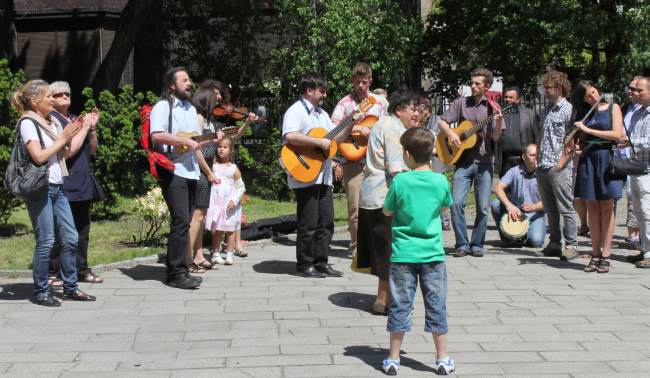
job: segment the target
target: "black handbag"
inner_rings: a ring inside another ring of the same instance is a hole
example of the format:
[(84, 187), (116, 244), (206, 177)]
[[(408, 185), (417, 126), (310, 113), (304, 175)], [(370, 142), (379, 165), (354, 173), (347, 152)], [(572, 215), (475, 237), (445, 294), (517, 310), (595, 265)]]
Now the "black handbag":
[[(609, 174), (615, 177), (619, 177), (623, 179), (629, 175), (635, 176), (648, 174), (647, 163), (642, 161), (616, 156), (613, 152), (608, 169)], [(631, 138), (628, 130), (624, 127), (631, 149), (633, 157), (635, 152)]]
[(37, 121), (28, 117), (23, 117), (18, 121), (16, 129), (17, 133), (15, 142), (7, 168), (4, 180), (4, 187), (14, 195), (23, 199), (39, 197), (47, 195), (49, 184), (49, 171), (47, 162), (41, 165), (37, 165), (31, 158), (23, 142), (20, 130), (20, 123), (26, 118), (34, 123), (40, 142), (41, 148), (45, 148), (41, 132)]
[(89, 173), (91, 182), (92, 182), (92, 192), (93, 190), (92, 198), (92, 202), (100, 202), (104, 200), (105, 200), (106, 196), (105, 192), (102, 186), (97, 179), (93, 173)]

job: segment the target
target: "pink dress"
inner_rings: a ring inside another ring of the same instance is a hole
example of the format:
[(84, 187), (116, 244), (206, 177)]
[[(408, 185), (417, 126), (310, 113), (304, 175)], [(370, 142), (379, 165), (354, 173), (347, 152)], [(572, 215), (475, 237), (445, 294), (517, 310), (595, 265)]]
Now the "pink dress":
[[(236, 164), (228, 163), (224, 164), (216, 163), (213, 166), (213, 174), (220, 180), (220, 184), (212, 184), (211, 189), (209, 206), (206, 214), (205, 225), (206, 229), (212, 231), (235, 231), (240, 229), (241, 225), (242, 210), (240, 201), (236, 193), (234, 176), (237, 168)], [(227, 211), (227, 205), (231, 200), (236, 204), (235, 208)]]

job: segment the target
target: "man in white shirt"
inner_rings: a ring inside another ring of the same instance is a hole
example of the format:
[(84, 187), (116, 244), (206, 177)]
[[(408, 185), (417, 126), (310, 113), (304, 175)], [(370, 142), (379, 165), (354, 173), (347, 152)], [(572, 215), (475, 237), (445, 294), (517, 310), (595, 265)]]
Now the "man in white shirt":
[[(332, 165), (330, 159), (326, 159), (317, 178), (311, 182), (305, 183), (296, 180), (287, 172), (289, 188), (294, 190), (297, 201), (297, 236), (296, 245), (297, 273), (303, 277), (320, 278), (328, 276), (335, 277), (341, 277), (342, 273), (333, 269), (328, 263), (329, 244), (332, 238), (334, 226), (334, 213), (332, 197)], [(299, 85), (301, 98), (288, 108), (283, 117), (282, 135), (283, 143), (298, 146), (308, 146), (326, 151), (330, 149), (331, 139), (325, 138), (315, 138), (307, 135), (313, 128), (323, 128), (329, 131), (333, 130), (334, 126), (328, 114), (320, 108), (326, 96), (326, 82), (316, 75), (308, 75), (302, 79)], [(337, 135), (332, 138), (338, 142), (344, 140), (348, 136), (350, 128), (346, 127)]]
[[(152, 143), (156, 149), (167, 154), (175, 164), (174, 172), (159, 168), (161, 188), (171, 216), (170, 232), (168, 238), (166, 262), (167, 268), (167, 285), (183, 289), (196, 289), (203, 279), (189, 274), (186, 258), (189, 239), (188, 238), (189, 225), (194, 204), (194, 197), (199, 174), (199, 168), (196, 153), (203, 145), (220, 140), (224, 133), (218, 132), (216, 140), (199, 143), (192, 139), (176, 136), (180, 132), (200, 132), (197, 113), (190, 100), (192, 84), (186, 69), (182, 67), (176, 67), (167, 71), (163, 79), (163, 88), (160, 101), (153, 107), (150, 116), (150, 131)], [(187, 148), (183, 150), (178, 150), (182, 146)]]

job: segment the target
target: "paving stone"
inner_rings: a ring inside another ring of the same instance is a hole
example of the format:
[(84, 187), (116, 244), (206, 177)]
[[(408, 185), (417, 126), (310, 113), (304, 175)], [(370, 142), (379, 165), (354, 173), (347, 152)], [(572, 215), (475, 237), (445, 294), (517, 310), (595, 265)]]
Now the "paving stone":
[[(350, 272), (349, 258), (333, 256), (329, 260), (345, 273), (342, 279), (309, 280), (285, 273), (294, 267), (295, 247), (270, 244), (261, 246), (251, 245), (248, 259), (238, 259), (235, 265), (202, 275), (205, 281), (198, 291), (174, 290), (147, 276), (161, 268), (148, 262), (130, 277), (120, 271), (104, 272), (105, 284), (83, 287), (100, 298), (96, 303), (67, 302), (57, 310), (35, 306), (24, 299), (3, 300), (0, 304), (0, 376), (122, 377), (163, 377), (210, 376), (237, 377), (382, 376), (379, 365), (388, 352), (387, 318), (370, 314), (377, 283), (375, 276)], [(448, 293), (449, 353), (457, 360), (458, 376), (622, 376), (646, 376), (650, 368), (650, 275), (618, 260), (609, 275), (586, 275), (579, 268), (587, 262), (582, 259), (569, 263), (534, 256), (501, 249), (490, 244), (485, 258), (448, 259), (449, 289)], [(406, 336), (402, 349), (400, 376), (432, 376), (435, 348), (430, 335), (422, 331), (425, 313), (420, 294), (416, 295), (412, 332)], [(0, 288), (30, 283), (30, 279), (0, 279)], [(447, 247), (453, 246), (453, 233), (445, 232), (444, 239)], [(580, 238), (581, 249), (588, 249), (588, 239)], [(497, 237), (493, 229), (488, 230), (488, 241)], [(260, 271), (264, 265), (273, 267), (269, 274)], [(615, 250), (614, 254), (622, 256), (632, 252)]]

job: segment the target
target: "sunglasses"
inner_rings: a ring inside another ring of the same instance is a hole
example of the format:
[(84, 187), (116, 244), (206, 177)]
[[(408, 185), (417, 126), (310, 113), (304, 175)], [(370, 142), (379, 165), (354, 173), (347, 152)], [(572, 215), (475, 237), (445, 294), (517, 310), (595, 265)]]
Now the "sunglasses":
[(63, 92), (59, 93), (53, 94), (53, 97), (56, 98), (60, 98), (64, 96), (68, 97), (69, 99), (70, 97), (70, 93), (66, 92)]

